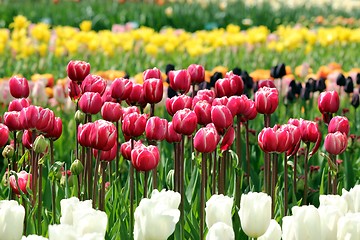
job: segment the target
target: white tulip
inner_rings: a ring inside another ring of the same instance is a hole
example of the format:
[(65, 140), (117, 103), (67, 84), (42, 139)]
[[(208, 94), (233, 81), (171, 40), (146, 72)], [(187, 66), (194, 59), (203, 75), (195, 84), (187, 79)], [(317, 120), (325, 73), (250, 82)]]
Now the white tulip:
[(318, 210), (314, 206), (310, 205), (308, 206), (302, 206), (300, 207), (296, 206), (292, 208), (292, 212), (294, 217), (295, 235), (296, 239), (299, 240), (317, 240), (322, 239), (321, 236), (321, 227), (320, 216)]
[(295, 225), (295, 218), (292, 216), (284, 216), (282, 220), (282, 240), (296, 240)]
[(180, 216), (180, 212), (178, 209), (180, 203), (181, 197), (179, 193), (171, 191), (167, 191), (163, 190), (160, 192), (154, 190), (150, 199), (145, 198), (141, 200), (139, 205), (136, 209), (134, 215), (135, 220), (134, 231), (134, 240), (165, 240), (174, 232), (176, 223), (179, 221)]
[(3, 200), (1, 201), (0, 202), (0, 240), (20, 240), (22, 236), (23, 230), (23, 225), (25, 214), (25, 210), (23, 206), (18, 204), (19, 203), (13, 200), (9, 201), (7, 200)]
[(234, 240), (235, 238), (234, 232), (232, 227), (231, 227), (227, 224), (222, 222), (218, 222), (214, 224), (213, 224), (211, 228), (210, 228), (206, 237), (206, 240)]
[(318, 209), (320, 217), (321, 222), (321, 226), (322, 238), (328, 240), (336, 240), (337, 232), (337, 224), (340, 217), (344, 215), (338, 208), (331, 206), (320, 206)]
[(239, 214), (242, 228), (245, 233), (250, 237), (257, 238), (265, 233), (270, 223), (271, 217), (271, 197), (264, 193), (250, 192), (247, 194), (242, 194), (241, 198)]
[(61, 213), (60, 223), (63, 224), (73, 225), (73, 216), (74, 210), (81, 208), (82, 209), (91, 209), (92, 207), (92, 201), (90, 200), (83, 201), (79, 201), (79, 199), (75, 197), (74, 197), (67, 199), (63, 199), (60, 201)]
[(348, 191), (344, 189), (342, 191), (342, 197), (347, 201), (348, 207), (349, 212), (360, 212), (360, 185), (356, 185)]
[(48, 238), (45, 238), (41, 236), (35, 235), (28, 235), (27, 237), (25, 236), (22, 237), (21, 240), (48, 240)]
[(263, 235), (258, 238), (258, 240), (280, 240), (281, 238), (282, 233), (281, 228), (277, 221), (273, 219), (270, 222), (269, 226), (264, 235)]
[(73, 219), (74, 221), (73, 225), (79, 235), (82, 236), (86, 234), (94, 233), (98, 233), (102, 235), (104, 238), (107, 226), (107, 221), (108, 221), (106, 213), (102, 211), (93, 209), (91, 208), (83, 207), (85, 208), (78, 207), (80, 208), (74, 209), (73, 215)]
[(346, 200), (342, 197), (338, 195), (320, 195), (319, 199), (320, 205), (320, 207), (325, 206), (333, 206), (331, 207), (337, 208), (341, 211), (343, 215), (347, 213), (348, 211), (348, 205)]
[(337, 229), (337, 239), (340, 240), (359, 240), (360, 238), (360, 213), (349, 213), (344, 216), (341, 217), (338, 222)]
[(218, 222), (222, 222), (226, 224), (232, 228), (232, 212), (231, 214), (233, 203), (233, 198), (227, 197), (229, 196), (219, 195), (214, 195), (206, 202), (206, 206), (205, 210), (206, 214), (206, 224), (209, 229), (216, 223)]
[(65, 224), (60, 224), (58, 225), (49, 225), (49, 230), (48, 228), (49, 234), (49, 240), (77, 240), (79, 236), (78, 235), (76, 232), (75, 228), (73, 226)]

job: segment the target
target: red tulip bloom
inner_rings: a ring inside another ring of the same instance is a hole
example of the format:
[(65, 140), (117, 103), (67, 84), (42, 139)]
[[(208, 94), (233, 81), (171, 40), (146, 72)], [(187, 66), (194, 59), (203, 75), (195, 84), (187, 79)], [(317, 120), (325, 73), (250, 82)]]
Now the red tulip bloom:
[(206, 101), (198, 101), (194, 107), (194, 111), (196, 114), (198, 122), (201, 125), (205, 125), (209, 123), (211, 123), (211, 111), (212, 107), (211, 104)]
[(128, 104), (129, 105), (135, 106), (135, 105), (143, 107), (145, 107), (147, 103), (145, 100), (143, 85), (141, 84), (134, 83), (132, 86), (132, 89), (130, 94), (126, 100), (126, 101)]
[(192, 64), (187, 68), (188, 73), (189, 72), (191, 80), (191, 83), (196, 84), (198, 84), (204, 81), (205, 81), (205, 70), (203, 66), (202, 65)]
[(222, 105), (227, 106), (228, 102), (228, 97), (224, 96), (225, 97), (218, 98), (214, 98), (212, 102), (212, 106)]
[(173, 127), (173, 123), (169, 121), (166, 135), (166, 141), (170, 143), (179, 142), (180, 142), (182, 138), (181, 134), (180, 134), (176, 132), (175, 131)]
[(326, 151), (330, 153), (331, 154), (338, 155), (342, 153), (346, 150), (348, 141), (347, 140), (347, 135), (338, 131), (334, 133), (328, 133), (326, 137), (325, 138), (324, 144)]
[(148, 69), (143, 72), (143, 80), (144, 82), (149, 79), (154, 78), (162, 80), (162, 75), (160, 70), (155, 67), (152, 69)]
[(318, 149), (320, 145), (322, 137), (322, 135), (320, 131), (317, 123), (315, 122), (301, 119), (299, 128), (301, 133), (301, 137), (302, 141), (306, 143), (311, 143), (309, 142), (315, 143), (315, 145), (312, 150), (310, 154), (311, 155), (313, 155)]
[(107, 102), (115, 102), (117, 101), (113, 98), (111, 96), (110, 86), (107, 86), (104, 92), (101, 97), (104, 103)]
[(228, 78), (224, 78), (216, 81), (215, 86), (215, 92), (217, 97), (225, 97), (223, 96), (229, 97), (235, 95), (236, 91), (236, 86), (234, 86), (232, 81)]
[(285, 125), (281, 125), (279, 129), (284, 130), (290, 133), (291, 141), (290, 147), (287, 152), (287, 156), (291, 156), (297, 152), (300, 146), (301, 138), (301, 133), (299, 127), (296, 126), (291, 124), (283, 124)]
[(20, 112), (13, 111), (11, 112), (5, 112), (3, 118), (4, 124), (8, 126), (9, 130), (12, 131), (22, 130), (23, 128), (22, 124), (21, 123), (20, 116)]
[(271, 88), (276, 88), (275, 84), (273, 80), (260, 80), (258, 83), (258, 88), (268, 87)]
[(185, 109), (180, 110), (175, 113), (172, 120), (174, 129), (177, 133), (185, 135), (191, 135), (195, 130), (197, 126), (197, 117), (195, 112), (189, 109), (185, 108)]
[(347, 136), (348, 136), (350, 129), (349, 122), (347, 118), (342, 116), (335, 116), (335, 117), (331, 119), (329, 124), (328, 127), (328, 132), (330, 133), (334, 133), (337, 131), (338, 131), (345, 134)]
[(113, 147), (117, 140), (117, 133), (116, 128), (113, 123), (101, 119), (94, 122), (90, 134), (90, 139), (91, 147), (102, 151), (110, 151), (112, 147)]
[(123, 78), (116, 78), (112, 83), (110, 87), (111, 97), (117, 100), (118, 101), (122, 100), (126, 100), (130, 95), (132, 91), (133, 85), (133, 84), (129, 79)]
[(189, 91), (191, 83), (191, 77), (189, 73), (186, 69), (182, 69), (184, 70), (170, 71), (169, 71), (168, 75), (170, 82), (170, 87), (174, 90), (182, 93), (185, 94)]
[(158, 117), (154, 116), (154, 117), (149, 118), (146, 123), (145, 131), (146, 135), (146, 138), (151, 141), (161, 141), (165, 139), (167, 131), (168, 125), (168, 123), (166, 119), (162, 119)]
[(101, 114), (103, 119), (112, 122), (117, 122), (121, 119), (122, 115), (122, 109), (120, 104), (119, 103), (109, 102), (105, 102), (102, 107), (101, 110)]
[(101, 95), (103, 94), (106, 88), (106, 81), (101, 77), (97, 75), (95, 75), (89, 74), (84, 80), (81, 84), (81, 88), (83, 93), (88, 92), (96, 92), (100, 94)]
[(35, 129), (37, 124), (40, 119), (40, 112), (42, 109), (41, 107), (30, 105), (29, 107), (25, 108), (23, 108), (20, 112), (20, 120), (21, 124), (24, 129)]
[(281, 153), (289, 150), (292, 146), (292, 137), (289, 132), (280, 128), (276, 126), (273, 128), (265, 128), (259, 133), (258, 138), (258, 143), (261, 149), (265, 152), (269, 153), (274, 152)]
[(43, 133), (47, 133), (51, 131), (54, 127), (55, 115), (53, 111), (47, 108), (46, 109), (42, 109), (40, 112), (40, 116), (39, 119), (36, 124), (36, 129), (41, 132)]
[(213, 101), (213, 100), (216, 96), (214, 91), (212, 90), (205, 89), (197, 91), (197, 95), (193, 98), (192, 106), (195, 106), (198, 101), (202, 101), (203, 100), (209, 102), (211, 105)]
[(289, 124), (299, 127), (301, 122), (299, 119), (295, 119), (291, 118), (288, 120), (288, 124)]
[(133, 106), (125, 108), (122, 109), (123, 115), (124, 118), (125, 116), (125, 115), (135, 112), (139, 114), (140, 114), (140, 110), (137, 108), (139, 107)]
[(23, 78), (15, 76), (9, 79), (9, 86), (11, 95), (15, 98), (27, 98), (29, 95), (29, 87), (28, 82), (26, 78)]
[(9, 103), (8, 110), (9, 112), (14, 111), (21, 111), (22, 109), (27, 107), (30, 106), (30, 103), (28, 99), (26, 98), (22, 98), (20, 99), (16, 99), (12, 101)]
[(70, 80), (81, 83), (86, 77), (90, 72), (90, 64), (86, 62), (82, 61), (74, 60), (72, 60), (68, 63), (67, 68), (67, 74)]
[[(100, 160), (103, 161), (107, 161), (109, 162), (115, 159), (116, 157), (117, 148), (117, 144), (115, 143), (113, 147), (108, 151), (100, 151)], [(98, 151), (97, 149), (93, 149), (93, 153), (95, 158), (99, 157), (98, 156)]]
[(27, 194), (27, 187), (29, 187), (29, 189), (32, 185), (32, 175), (26, 172), (26, 171), (22, 171), (18, 173), (17, 174), (17, 182), (16, 184), (16, 179), (14, 175), (11, 175), (9, 178), (10, 186), (12, 190), (15, 194), (19, 195), (21, 190), (24, 194)]
[(232, 86), (234, 87), (234, 94), (232, 95), (241, 95), (243, 93), (244, 87), (244, 83), (241, 77), (235, 74), (231, 71), (227, 73), (226, 72), (225, 78), (229, 78)]
[(4, 146), (7, 142), (9, 137), (9, 130), (7, 126), (3, 124), (0, 123), (0, 148)]
[(100, 112), (103, 102), (102, 101), (101, 95), (97, 92), (85, 92), (81, 97), (79, 101), (79, 107), (84, 113), (89, 114), (96, 114), (99, 112)]
[(127, 114), (123, 116), (122, 130), (125, 135), (133, 137), (137, 137), (143, 134), (144, 133), (147, 120), (147, 116), (144, 114), (140, 114), (135, 112), (133, 113)]
[(223, 105), (218, 105), (216, 106), (212, 106), (211, 113), (211, 119), (214, 124), (218, 130), (221, 130), (226, 129), (232, 125), (233, 123), (233, 119), (230, 109)]
[(194, 142), (194, 148), (198, 151), (202, 153), (209, 153), (215, 151), (216, 147), (219, 142), (220, 137), (218, 133), (215, 128), (211, 127), (202, 127), (195, 133), (193, 144)]
[(340, 101), (338, 93), (335, 91), (328, 91), (320, 93), (318, 100), (318, 107), (320, 112), (323, 113), (335, 113), (338, 111), (340, 103)]
[(76, 101), (81, 97), (82, 91), (78, 83), (73, 81), (69, 81), (68, 85), (68, 89), (69, 97), (70, 97), (72, 101)]
[(235, 138), (235, 131), (233, 127), (231, 127), (233, 126), (229, 127), (222, 139), (220, 146), (220, 149), (223, 151), (228, 150), (233, 143)]
[(237, 115), (241, 115), (243, 112), (246, 102), (248, 99), (245, 94), (240, 96), (232, 96), (229, 98), (226, 106), (228, 107), (231, 112), (233, 117), (234, 117)]
[(92, 147), (90, 136), (93, 128), (94, 127), (94, 123), (90, 122), (91, 123), (81, 124), (78, 127), (78, 131), (77, 138), (80, 145), (84, 147)]
[(62, 131), (62, 121), (60, 117), (55, 117), (53, 127), (45, 136), (45, 137), (50, 138), (54, 140), (56, 140), (61, 137)]
[(134, 148), (131, 152), (131, 161), (135, 169), (139, 171), (149, 171), (155, 168), (158, 164), (160, 160), (160, 154), (159, 149), (155, 146), (151, 145), (147, 147), (143, 146), (142, 146)]
[(131, 160), (131, 149), (132, 151), (131, 145), (131, 141), (135, 142), (133, 148), (139, 147), (143, 145), (140, 139), (139, 141), (130, 140), (126, 142), (122, 144), (121, 143), (120, 151), (124, 159), (129, 160)]
[(278, 105), (278, 92), (276, 88), (261, 87), (255, 94), (255, 106), (258, 113), (265, 114), (272, 114), (276, 109)]
[(175, 96), (171, 98), (167, 98), (166, 101), (166, 108), (168, 112), (172, 117), (176, 112), (185, 108), (191, 109), (192, 105), (192, 101), (191, 97), (185, 95), (181, 95), (179, 96)]
[(32, 149), (33, 141), (33, 132), (30, 130), (25, 130), (22, 136), (22, 143), (24, 147), (28, 149)]
[(144, 81), (143, 86), (144, 98), (147, 103), (153, 104), (158, 103), (162, 100), (163, 96), (163, 83), (161, 79), (153, 78), (151, 78)]

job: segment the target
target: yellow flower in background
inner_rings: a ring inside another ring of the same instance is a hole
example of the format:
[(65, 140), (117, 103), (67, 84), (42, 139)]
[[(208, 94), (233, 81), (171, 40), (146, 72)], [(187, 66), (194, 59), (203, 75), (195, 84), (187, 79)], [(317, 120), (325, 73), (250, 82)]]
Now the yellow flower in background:
[(155, 44), (149, 43), (151, 44), (147, 44), (145, 47), (145, 52), (150, 55), (154, 57), (158, 54), (159, 49), (158, 48)]
[(228, 24), (230, 25), (227, 25), (226, 30), (228, 33), (233, 33), (231, 34), (239, 33), (240, 31), (240, 26), (232, 24)]
[(48, 42), (49, 42), (51, 34), (50, 29), (48, 24), (44, 23), (38, 23), (31, 28), (30, 33), (32, 37), (39, 41)]
[(17, 15), (19, 16), (14, 17), (14, 21), (8, 26), (11, 28), (18, 29), (27, 28), (30, 24), (30, 23), (27, 19), (27, 18), (22, 15)]
[(92, 22), (93, 21), (85, 20), (81, 22), (79, 26), (80, 26), (80, 30), (86, 32), (90, 31), (92, 27)]

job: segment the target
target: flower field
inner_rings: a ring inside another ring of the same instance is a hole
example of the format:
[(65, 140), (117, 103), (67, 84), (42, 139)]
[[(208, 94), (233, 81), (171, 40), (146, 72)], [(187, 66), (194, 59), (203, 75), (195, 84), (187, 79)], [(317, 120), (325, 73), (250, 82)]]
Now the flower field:
[(84, 239), (135, 239), (139, 240), (186, 239), (260, 239), (264, 240), (339, 239), (360, 239), (360, 122), (359, 118), (360, 64), (358, 55), (360, 47), (360, 13), (355, 2), (345, 0), (346, 8), (337, 1), (325, 1), (306, 8), (302, 1), (285, 3), (257, 1), (143, 1), (47, 1), (37, 0), (33, 10), (30, 1), (0, 1), (0, 111), (0, 178), (0, 240), (41, 239)]

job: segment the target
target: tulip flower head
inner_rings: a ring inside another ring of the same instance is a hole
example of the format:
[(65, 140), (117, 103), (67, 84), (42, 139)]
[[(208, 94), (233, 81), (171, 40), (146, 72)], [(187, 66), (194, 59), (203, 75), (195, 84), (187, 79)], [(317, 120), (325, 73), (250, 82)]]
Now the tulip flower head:
[(27, 107), (30, 106), (30, 103), (28, 99), (26, 98), (22, 98), (20, 99), (15, 99), (9, 103), (8, 109), (9, 113), (11, 111), (21, 111), (22, 109)]
[(21, 191), (25, 194), (27, 194), (27, 187), (30, 187), (32, 183), (32, 175), (26, 172), (26, 171), (22, 171), (18, 173), (16, 173), (17, 177), (17, 183), (16, 181), (16, 177), (13, 175), (12, 174), (9, 178), (10, 186), (12, 190), (15, 194), (20, 195), (20, 191)]
[(255, 106), (258, 113), (263, 114), (267, 114), (267, 115), (271, 114), (275, 111), (278, 106), (278, 92), (276, 88), (262, 87), (255, 94)]
[(21, 238), (23, 231), (23, 226), (25, 215), (25, 210), (23, 206), (18, 204), (18, 202), (13, 200), (7, 201), (9, 200), (1, 200), (0, 203), (0, 235), (3, 239), (16, 240), (21, 239)]
[(175, 91), (185, 94), (189, 91), (191, 83), (191, 77), (189, 73), (186, 69), (181, 69), (183, 70), (176, 70), (178, 71), (172, 70), (174, 71), (169, 71), (168, 75), (170, 83), (170, 87)]
[(7, 126), (1, 123), (0, 124), (0, 148), (4, 146), (6, 146), (4, 145), (8, 142), (9, 134), (9, 130)]
[(209, 153), (215, 151), (216, 147), (220, 140), (220, 137), (216, 129), (212, 127), (204, 127), (199, 129), (196, 133), (194, 137), (194, 147), (198, 152), (205, 153)]
[(212, 105), (206, 101), (205, 100), (201, 100), (196, 103), (194, 107), (194, 111), (196, 114), (198, 122), (201, 125), (205, 125), (209, 123), (211, 123), (211, 113)]
[(140, 145), (142, 146), (135, 147), (131, 152), (131, 161), (135, 169), (139, 171), (149, 171), (155, 168), (158, 164), (160, 160), (160, 153), (158, 147), (152, 145), (148, 146)]
[(176, 142), (180, 142), (182, 138), (181, 134), (177, 133), (174, 129), (173, 127), (173, 123), (171, 122), (169, 122), (168, 125), (168, 127), (165, 139), (166, 139), (167, 142), (172, 143)]
[(276, 220), (272, 219), (270, 222), (269, 226), (265, 233), (266, 234), (264, 234), (257, 239), (259, 240), (279, 240), (281, 239), (281, 235), (282, 233), (280, 225), (278, 224)]
[(106, 81), (101, 77), (97, 75), (94, 75), (91, 74), (87, 75), (83, 82), (81, 84), (81, 88), (83, 93), (88, 92), (96, 92), (100, 94), (101, 95), (103, 94), (106, 88)]
[(192, 98), (186, 95), (181, 95), (179, 96), (175, 96), (171, 98), (167, 98), (166, 101), (166, 108), (168, 112), (172, 117), (176, 112), (185, 108), (191, 109), (192, 105)]
[(74, 60), (72, 60), (68, 63), (67, 68), (67, 74), (70, 80), (81, 83), (90, 72), (90, 64), (84, 61)]
[(176, 132), (180, 134), (186, 135), (190, 135), (195, 131), (197, 124), (197, 117), (195, 112), (189, 109), (185, 108), (176, 112), (173, 117), (172, 124), (173, 122), (173, 127)]
[(80, 98), (79, 102), (79, 106), (82, 111), (87, 114), (96, 114), (100, 111), (103, 104), (101, 96), (98, 92), (85, 92)]
[(205, 81), (205, 70), (203, 66), (201, 65), (196, 64), (192, 64), (188, 66), (187, 71), (189, 72), (191, 79), (191, 83), (196, 84), (198, 84), (204, 81)]
[(151, 78), (146, 80), (145, 80), (143, 84), (143, 88), (144, 98), (147, 103), (153, 104), (158, 103), (162, 100), (163, 96), (163, 83), (161, 79), (155, 78)]
[(162, 119), (158, 117), (154, 116), (154, 117), (149, 118), (146, 123), (145, 131), (146, 135), (146, 138), (151, 141), (161, 141), (165, 139), (167, 132), (168, 127), (168, 123), (166, 119)]
[(205, 210), (206, 214), (206, 224), (209, 229), (215, 224), (219, 222), (225, 223), (227, 225), (232, 228), (232, 212), (231, 214), (233, 203), (233, 198), (219, 194), (221, 195), (212, 195), (210, 199), (206, 202), (206, 206)]
[(338, 155), (342, 153), (346, 150), (348, 142), (347, 140), (347, 136), (345, 134), (338, 131), (334, 133), (328, 133), (326, 137), (325, 136), (324, 144), (326, 151), (330, 153), (331, 154)]
[(221, 222), (216, 222), (218, 223), (213, 224), (211, 228), (209, 228), (209, 230), (206, 236), (206, 240), (234, 240), (235, 238), (235, 236), (233, 228), (225, 223)]
[(126, 100), (130, 95), (132, 91), (133, 85), (133, 84), (129, 79), (123, 78), (116, 78), (112, 83), (110, 87), (111, 97), (117, 100), (117, 101), (122, 100)]
[(162, 80), (162, 75), (160, 70), (155, 67), (152, 69), (148, 69), (144, 71), (142, 77), (143, 75), (143, 80), (144, 82), (149, 79), (153, 78)]
[(26, 78), (23, 78), (15, 76), (9, 79), (9, 86), (11, 95), (15, 98), (27, 98), (29, 95), (29, 87), (28, 82)]
[(336, 116), (331, 119), (329, 124), (328, 127), (328, 132), (330, 133), (334, 133), (337, 131), (341, 131), (339, 132), (343, 133), (348, 136), (350, 129), (350, 127), (349, 122), (347, 118), (342, 116)]
[(119, 103), (109, 102), (105, 102), (102, 107), (101, 110), (101, 114), (104, 120), (106, 120), (112, 122), (117, 122), (121, 119), (123, 114), (121, 106)]
[(276, 126), (272, 128), (265, 128), (259, 133), (258, 138), (258, 143), (261, 149), (265, 152), (269, 153), (274, 152), (281, 153), (287, 151), (291, 149), (293, 145), (293, 135), (288, 131), (283, 128)]
[(354, 212), (352, 213), (360, 212), (360, 185), (356, 185), (348, 191), (346, 189), (342, 189), (342, 197), (347, 201), (348, 209), (349, 212)]

